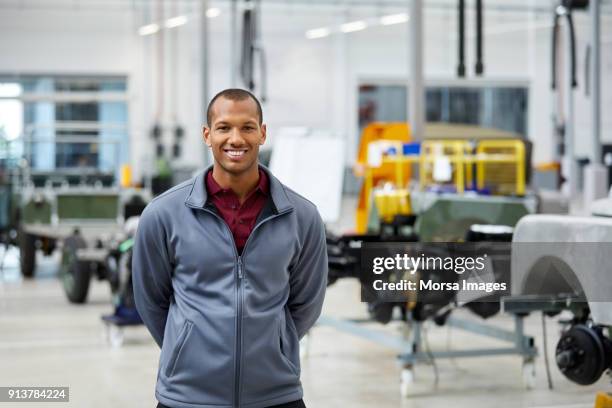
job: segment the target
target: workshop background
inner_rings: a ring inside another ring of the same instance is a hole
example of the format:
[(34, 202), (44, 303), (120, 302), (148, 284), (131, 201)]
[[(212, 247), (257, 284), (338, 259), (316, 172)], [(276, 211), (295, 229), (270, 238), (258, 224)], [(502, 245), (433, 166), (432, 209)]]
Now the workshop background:
[[(208, 100), (229, 86), (249, 89), (262, 100), (268, 139), (259, 157), (279, 179), (317, 204), (328, 229), (329, 285), (322, 318), (301, 344), (302, 380), (307, 407), (496, 407), (563, 408), (612, 407), (609, 371), (612, 367), (612, 289), (607, 244), (612, 241), (612, 114), (612, 0), (0, 0), (0, 387), (70, 387), (70, 407), (153, 407), (159, 350), (134, 309), (130, 273), (131, 250), (139, 213), (152, 198), (213, 162), (201, 135)], [(427, 292), (405, 302), (361, 301), (359, 276), (360, 248), (365, 242), (505, 242), (512, 289), (511, 297), (459, 302), (454, 295), (430, 304)], [(0, 406), (38, 407), (41, 402), (2, 402)], [(534, 243), (529, 254), (515, 252), (524, 243)]]

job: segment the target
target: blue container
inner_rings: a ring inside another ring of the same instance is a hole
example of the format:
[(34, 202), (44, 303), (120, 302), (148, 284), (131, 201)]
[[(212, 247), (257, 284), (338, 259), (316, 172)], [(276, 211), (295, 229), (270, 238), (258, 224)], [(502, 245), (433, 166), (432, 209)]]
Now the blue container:
[(418, 143), (407, 143), (403, 144), (403, 155), (419, 155), (421, 146), (420, 142), (416, 142)]

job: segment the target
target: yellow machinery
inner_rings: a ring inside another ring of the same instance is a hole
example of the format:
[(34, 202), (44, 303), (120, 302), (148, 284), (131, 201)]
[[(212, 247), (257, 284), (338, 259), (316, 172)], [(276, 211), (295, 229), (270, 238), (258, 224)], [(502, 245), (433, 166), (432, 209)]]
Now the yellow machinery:
[[(520, 140), (512, 139), (510, 140), (481, 140), (475, 143), (465, 140), (428, 140), (423, 142), (419, 159), (420, 189), (447, 183), (453, 185), (456, 193), (463, 193), (466, 188), (471, 189), (475, 187), (481, 191), (487, 189), (494, 195), (516, 195), (521, 196), (525, 194), (526, 167), (525, 160), (525, 144)], [(414, 161), (414, 158), (403, 158), (398, 156), (394, 158), (388, 157), (388, 161)], [(474, 185), (474, 169), (476, 174), (476, 185)]]
[(424, 189), (429, 186), (439, 185), (445, 183), (451, 182), (455, 185), (457, 193), (463, 193), (466, 185), (471, 185), (473, 180), (472, 173), (472, 167), (469, 159), (469, 155), (472, 148), (470, 143), (465, 140), (439, 140), (435, 141), (423, 141), (419, 161), (419, 180), (420, 188)]
[(476, 155), (474, 158), (477, 168), (477, 185), (478, 189), (490, 188), (493, 194), (504, 195), (517, 195), (521, 196), (525, 194), (526, 174), (526, 163), (525, 144), (520, 140), (481, 140), (476, 147)]
[(395, 215), (409, 215), (412, 213), (410, 199), (410, 194), (408, 190), (404, 188), (397, 188), (394, 186), (389, 184), (382, 188), (376, 188), (374, 191), (374, 199), (379, 218), (386, 222), (392, 222)]
[[(372, 199), (381, 218), (388, 221), (395, 214), (407, 215), (411, 213), (410, 194), (407, 188), (411, 175), (411, 166), (417, 163), (419, 167), (419, 189), (423, 190), (436, 186), (445, 186), (460, 194), (464, 193), (466, 189), (472, 190), (485, 191), (492, 195), (511, 195), (524, 196), (526, 188), (526, 155), (524, 141), (515, 139), (489, 139), (474, 141), (459, 139), (426, 140), (421, 143), (419, 154), (403, 154), (403, 144), (410, 140), (410, 132), (406, 123), (374, 123), (365, 128), (361, 141), (355, 173), (364, 178), (356, 214), (356, 232), (361, 234), (367, 232)], [(371, 143), (384, 143), (384, 147), (392, 147), (396, 154), (383, 155), (379, 163), (373, 163), (367, 155), (373, 151), (369, 148)]]

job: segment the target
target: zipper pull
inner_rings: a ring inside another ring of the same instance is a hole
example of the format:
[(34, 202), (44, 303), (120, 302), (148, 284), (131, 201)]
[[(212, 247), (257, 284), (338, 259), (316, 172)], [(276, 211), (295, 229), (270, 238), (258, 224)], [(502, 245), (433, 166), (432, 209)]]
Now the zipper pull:
[(241, 279), (243, 278), (242, 261), (241, 257), (238, 257), (238, 278)]

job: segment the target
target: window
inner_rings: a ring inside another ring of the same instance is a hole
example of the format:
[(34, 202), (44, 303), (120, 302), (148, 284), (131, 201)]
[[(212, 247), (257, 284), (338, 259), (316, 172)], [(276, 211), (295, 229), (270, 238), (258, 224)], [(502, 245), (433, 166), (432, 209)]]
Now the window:
[[(469, 124), (498, 129), (516, 133), (527, 137), (528, 88), (524, 86), (505, 85), (501, 83), (497, 85), (463, 86), (455, 84), (441, 85), (431, 85), (426, 87), (426, 121), (461, 124)], [(361, 129), (371, 122), (376, 121), (406, 121), (408, 108), (407, 87), (403, 85), (378, 85), (366, 84), (359, 87), (359, 124)]]
[[(13, 144), (20, 145), (20, 149), (14, 149), (26, 158), (33, 172), (92, 172), (117, 173), (120, 165), (128, 160), (127, 105), (126, 88), (126, 79), (122, 77), (46, 76), (23, 76), (16, 78), (4, 78), (0, 75), (0, 113), (0, 129), (13, 129), (10, 137), (14, 140)], [(4, 106), (9, 103), (17, 104), (21, 110), (21, 116), (14, 114), (5, 114)], [(15, 87), (19, 87), (19, 92), (11, 99), (4, 94)]]
[[(56, 144), (55, 164), (56, 168), (68, 168), (75, 167), (98, 168), (98, 155), (97, 142), (99, 134), (99, 130), (72, 129), (60, 128), (56, 130), (56, 140), (59, 142), (68, 142)], [(94, 102), (78, 103), (66, 103), (62, 102), (55, 105), (55, 122), (76, 122), (80, 121), (85, 122), (95, 123), (99, 122), (99, 108), (98, 103)], [(79, 137), (84, 142), (76, 143), (69, 143), (68, 140), (74, 140)], [(87, 143), (87, 139), (91, 139), (91, 143)]]

